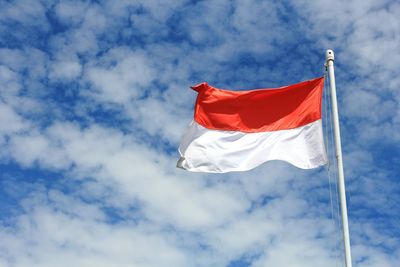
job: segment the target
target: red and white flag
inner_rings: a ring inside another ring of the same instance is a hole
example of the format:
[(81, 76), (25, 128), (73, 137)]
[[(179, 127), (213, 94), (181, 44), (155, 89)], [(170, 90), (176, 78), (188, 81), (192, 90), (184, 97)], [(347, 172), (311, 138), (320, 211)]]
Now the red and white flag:
[(272, 89), (261, 89), (245, 91), (232, 91), (215, 88), (204, 82), (191, 88), (199, 93), (195, 104), (194, 119), (184, 134), (179, 147), (180, 158), (176, 166), (190, 171), (201, 172), (221, 173), (233, 171), (247, 171), (267, 161), (274, 160), (282, 160), (304, 169), (310, 169), (326, 164), (327, 160), (323, 139), (321, 117), (321, 107), (324, 78), (322, 77), (296, 84)]

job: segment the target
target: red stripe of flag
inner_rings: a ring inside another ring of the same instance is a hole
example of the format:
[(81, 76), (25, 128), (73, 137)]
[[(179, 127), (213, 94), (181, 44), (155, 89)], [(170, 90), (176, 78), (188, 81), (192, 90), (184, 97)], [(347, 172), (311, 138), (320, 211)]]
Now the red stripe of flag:
[(324, 79), (325, 78), (321, 77), (296, 84), (278, 88), (243, 91), (232, 91), (215, 88), (206, 83), (202, 83), (191, 88), (198, 92), (195, 108), (194, 118), (197, 123), (209, 129), (248, 132), (258, 132), (273, 131), (289, 129), (300, 127), (315, 121), (321, 119), (321, 104)]

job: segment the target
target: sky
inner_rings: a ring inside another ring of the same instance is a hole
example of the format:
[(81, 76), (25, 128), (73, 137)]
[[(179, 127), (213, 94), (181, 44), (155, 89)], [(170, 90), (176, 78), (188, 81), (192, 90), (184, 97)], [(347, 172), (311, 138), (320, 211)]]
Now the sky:
[[(399, 183), (400, 163), (400, 3), (396, 1), (366, 0), (272, 1), (188, 1), (184, 0), (110, 1), (4, 1), (0, 2), (0, 267), (104, 267), (194, 267), (343, 266), (343, 260), (332, 136), (327, 126), (325, 141), (331, 160), (329, 166), (308, 170), (302, 170), (280, 161), (268, 162), (251, 171), (222, 174), (191, 173), (175, 168), (180, 137), (193, 118), (193, 109), (196, 93), (188, 87), (205, 81), (214, 87), (238, 90), (284, 86), (324, 75), (325, 50), (330, 48), (335, 51), (335, 67), (341, 128), (353, 262), (354, 266), (373, 267), (400, 267), (400, 187)], [(328, 101), (324, 101), (325, 125), (329, 125)]]

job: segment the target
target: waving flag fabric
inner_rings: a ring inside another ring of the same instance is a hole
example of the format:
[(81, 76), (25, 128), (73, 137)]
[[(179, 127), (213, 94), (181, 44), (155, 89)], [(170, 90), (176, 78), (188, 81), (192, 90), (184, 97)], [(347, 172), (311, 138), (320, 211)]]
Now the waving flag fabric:
[(311, 169), (325, 164), (327, 160), (323, 141), (321, 117), (321, 108), (323, 84), (323, 77), (288, 86), (271, 89), (261, 89), (245, 91), (234, 91), (219, 89), (203, 83), (192, 87), (198, 94), (195, 106), (194, 118), (182, 138), (179, 148), (180, 157), (177, 166), (190, 171), (220, 173), (232, 171), (243, 171), (251, 169), (267, 161), (274, 160), (282, 160), (304, 169)]

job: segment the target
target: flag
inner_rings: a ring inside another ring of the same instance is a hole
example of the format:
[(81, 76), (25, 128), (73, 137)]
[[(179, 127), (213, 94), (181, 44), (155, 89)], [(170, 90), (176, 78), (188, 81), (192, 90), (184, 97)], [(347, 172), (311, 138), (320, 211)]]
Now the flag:
[(215, 88), (205, 83), (190, 87), (198, 93), (195, 105), (194, 118), (184, 134), (179, 147), (180, 158), (177, 167), (196, 172), (223, 173), (233, 171), (245, 171), (254, 168), (267, 161), (276, 160), (281, 160), (303, 169), (311, 169), (325, 164), (327, 160), (323, 139), (321, 118), (322, 92), (325, 78), (321, 77), (296, 84), (278, 88), (241, 91), (233, 91)]

